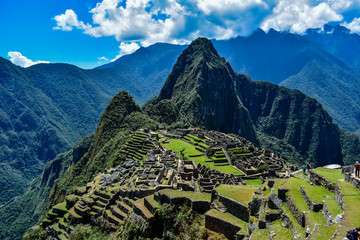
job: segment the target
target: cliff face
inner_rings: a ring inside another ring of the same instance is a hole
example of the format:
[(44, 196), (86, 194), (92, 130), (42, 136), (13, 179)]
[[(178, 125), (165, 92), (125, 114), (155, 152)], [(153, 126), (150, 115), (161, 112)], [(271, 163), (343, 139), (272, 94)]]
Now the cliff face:
[[(341, 147), (338, 127), (333, 122), (330, 116), (317, 101), (296, 90), (291, 90), (268, 82), (256, 82), (244, 75), (238, 75), (224, 59), (220, 57), (210, 41), (204, 38), (199, 38), (192, 43), (180, 56), (159, 95), (151, 100), (146, 106), (147, 109), (152, 105), (157, 106), (163, 99), (170, 99), (179, 110), (179, 118), (195, 126), (203, 126), (209, 129), (238, 134), (256, 143), (261, 144), (266, 147), (271, 147), (275, 141), (277, 152), (290, 160), (301, 162), (307, 161), (317, 165), (324, 165), (330, 163), (342, 163)], [(284, 144), (280, 148), (279, 144)]]
[(254, 143), (258, 143), (255, 132), (254, 126), (248, 112), (239, 99), (236, 92), (236, 81), (237, 75), (230, 66), (220, 57), (210, 41), (203, 38), (199, 38), (190, 45), (180, 56), (172, 71), (168, 77), (158, 97), (150, 101), (150, 104), (156, 104), (164, 99), (171, 99), (180, 111), (180, 119), (187, 121), (196, 126), (203, 126), (208, 129), (218, 130), (227, 133), (231, 132), (240, 134)]

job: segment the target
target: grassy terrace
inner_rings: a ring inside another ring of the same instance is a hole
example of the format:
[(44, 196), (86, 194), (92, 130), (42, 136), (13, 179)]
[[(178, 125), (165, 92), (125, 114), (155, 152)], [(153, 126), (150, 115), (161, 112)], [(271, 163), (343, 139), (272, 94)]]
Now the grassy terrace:
[(270, 239), (269, 233), (269, 229), (268, 228), (264, 229), (258, 229), (254, 231), (253, 230), (250, 236), (250, 240), (268, 239)]
[(282, 220), (279, 219), (271, 223), (270, 229), (276, 234), (273, 238), (275, 240), (286, 240), (293, 239), (291, 232), (289, 228), (284, 228), (282, 224)]
[(248, 185), (253, 186), (257, 186), (262, 185), (262, 181), (259, 179), (245, 179), (242, 181)]
[(247, 231), (247, 227), (248, 223), (238, 218), (227, 212), (225, 213), (223, 213), (217, 210), (213, 209), (211, 209), (205, 214), (213, 217), (221, 219), (232, 224), (240, 227), (241, 228), (240, 232), (245, 234), (246, 236)]
[(253, 186), (233, 185), (223, 185), (223, 184), (219, 186), (214, 189), (221, 195), (230, 198), (247, 206), (247, 204), (251, 201), (255, 191), (258, 188)]
[(161, 190), (160, 193), (165, 195), (171, 198), (181, 197), (185, 197), (193, 201), (211, 201), (211, 194), (206, 193), (190, 192), (184, 191), (180, 191), (169, 189), (163, 189), (165, 190)]
[[(206, 166), (224, 173), (227, 173), (237, 175), (244, 175), (244, 173), (234, 168), (228, 164), (216, 164), (210, 159), (204, 156), (201, 156), (197, 157), (191, 157), (192, 160), (197, 164), (199, 163)], [(198, 155), (203, 154), (203, 153), (195, 149), (195, 146), (191, 144), (181, 140), (177, 139), (170, 139), (169, 138), (168, 143), (162, 143), (163, 146), (167, 149), (172, 149), (170, 150), (179, 152), (184, 149), (184, 154), (188, 156), (189, 155)]]
[(344, 175), (341, 173), (341, 169), (328, 169), (320, 167), (315, 169), (311, 171), (313, 171), (318, 174), (322, 176), (329, 181), (333, 183), (340, 179), (344, 179)]
[(289, 190), (287, 193), (288, 196), (291, 197), (291, 198), (296, 206), (301, 212), (304, 211), (309, 211), (309, 209), (300, 191), (300, 185), (309, 186), (311, 185), (304, 179), (293, 177), (291, 178), (289, 178), (284, 184), (284, 188)]
[(294, 226), (295, 230), (294, 234), (296, 235), (294, 236), (300, 236), (300, 239), (304, 239), (305, 235), (305, 228), (304, 228), (300, 225), (292, 214), (288, 205), (287, 202), (283, 202), (282, 205), (282, 209), (284, 212), (289, 218), (292, 222)]
[[(341, 214), (342, 211), (339, 205), (335, 199), (335, 193), (330, 192), (329, 190), (322, 186), (305, 185), (307, 186), (303, 186), (304, 190), (312, 202), (318, 203), (322, 203), (323, 200), (325, 200), (328, 209), (331, 214), (335, 217), (339, 214)], [(328, 198), (323, 196), (327, 196), (331, 198)]]
[(344, 211), (345, 211), (343, 219), (341, 223), (341, 227), (339, 227), (338, 232), (338, 233), (335, 239), (341, 239), (345, 236), (347, 231), (353, 229), (360, 226), (360, 221), (359, 207), (360, 199), (360, 190), (358, 189), (350, 183), (345, 181), (338, 181), (337, 183), (341, 191), (343, 200), (344, 202)]
[(53, 207), (54, 208), (59, 209), (64, 211), (68, 211), (68, 209), (66, 207), (66, 201), (63, 202), (58, 204)]

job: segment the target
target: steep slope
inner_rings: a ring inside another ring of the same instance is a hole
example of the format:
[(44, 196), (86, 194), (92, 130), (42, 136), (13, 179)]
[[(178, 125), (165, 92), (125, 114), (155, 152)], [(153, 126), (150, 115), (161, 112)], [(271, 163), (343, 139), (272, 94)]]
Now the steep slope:
[(110, 101), (99, 122), (93, 141), (89, 150), (79, 161), (79, 162), (69, 168), (63, 177), (59, 178), (55, 183), (49, 198), (48, 206), (51, 206), (62, 200), (64, 196), (72, 192), (76, 186), (80, 186), (91, 180), (99, 171), (103, 171), (106, 168), (113, 167), (121, 163), (125, 160), (120, 151), (120, 148), (130, 136), (132, 132), (140, 128), (145, 127), (156, 128), (158, 123), (152, 120), (146, 115), (142, 111), (139, 106), (135, 103), (133, 99), (127, 92), (123, 91), (114, 96), (114, 98)]
[(26, 69), (16, 66), (5, 59), (0, 58), (0, 192), (0, 206), (23, 192), (30, 180), (40, 174), (45, 163), (60, 153), (70, 149), (73, 144), (84, 136), (94, 131), (101, 115), (111, 97), (122, 90), (126, 90), (133, 94), (137, 102), (141, 104), (157, 94), (177, 57), (185, 47), (167, 44), (156, 44), (147, 48), (142, 48), (133, 54), (123, 57), (112, 63), (93, 70), (84, 70), (69, 64), (39, 64)]
[(350, 65), (353, 69), (359, 73), (360, 61), (360, 57), (358, 53), (360, 50), (360, 37), (358, 34), (352, 33), (346, 27), (338, 25), (332, 26), (327, 24), (323, 26), (323, 29), (308, 29), (306, 32), (306, 37), (316, 42), (325, 48), (329, 52), (338, 58)]
[(224, 132), (231, 132), (240, 134), (251, 141), (257, 144), (257, 141), (252, 121), (248, 112), (242, 105), (237, 96), (235, 90), (235, 82), (236, 74), (228, 64), (218, 56), (217, 52), (209, 40), (200, 38), (195, 41), (181, 54), (168, 77), (158, 97), (150, 101), (154, 106), (163, 99), (171, 99), (180, 111), (181, 119), (187, 121), (196, 126), (203, 126), (209, 129), (218, 130)]
[(0, 209), (0, 239), (20, 239), (24, 232), (39, 221), (45, 209), (51, 189), (56, 179), (62, 177), (67, 169), (72, 165), (77, 163), (80, 159), (88, 150), (93, 139), (93, 134), (84, 138), (74, 145), (73, 149), (67, 152), (59, 154), (55, 159), (47, 163), (44, 168), (42, 174), (33, 180), (25, 193), (6, 206)]
[(150, 101), (146, 106), (158, 104), (161, 100), (171, 99), (181, 112), (180, 117), (196, 126), (204, 126), (209, 129), (237, 133), (252, 141), (259, 139), (261, 144), (267, 147), (276, 142), (285, 146), (278, 145), (277, 152), (292, 161), (309, 161), (316, 165), (321, 165), (331, 163), (342, 163), (342, 158), (338, 127), (334, 124), (331, 118), (317, 101), (308, 97), (300, 92), (264, 82), (254, 82), (246, 76), (236, 74), (225, 60), (219, 56), (210, 41), (200, 37), (192, 43), (182, 54), (175, 65), (159, 95)]
[(40, 174), (45, 163), (54, 158), (57, 154), (68, 150), (79, 139), (92, 131), (98, 120), (99, 112), (103, 109), (106, 99), (110, 97), (98, 87), (77, 67), (65, 64), (43, 64), (24, 69), (16, 66), (4, 59), (0, 58), (0, 162), (7, 173), (0, 176), (0, 182), (5, 182), (0, 188), (0, 205), (19, 194), (31, 179)]
[[(350, 131), (355, 132), (360, 128), (360, 108), (357, 104), (360, 100), (357, 90), (360, 83), (360, 75), (342, 60), (356, 66), (356, 50), (359, 43), (359, 36), (354, 34), (347, 34), (342, 26), (341, 29), (335, 28), (332, 34), (310, 33), (304, 36), (283, 32), (278, 32), (272, 29), (267, 33), (259, 30), (249, 37), (238, 37), (234, 39), (213, 42), (220, 55), (225, 57), (237, 72), (248, 74), (252, 79), (268, 81), (288, 87), (288, 88), (297, 89), (318, 100), (330, 114), (335, 121), (342, 127)], [(349, 107), (342, 107), (345, 105)]]
[(335, 63), (319, 56), (318, 58), (307, 63), (299, 73), (290, 77), (280, 84), (289, 88), (299, 89), (306, 94), (315, 98), (319, 101), (339, 125), (344, 127), (348, 130), (354, 132), (359, 131), (360, 121), (360, 107), (359, 103), (360, 97), (360, 93), (358, 90), (360, 86), (359, 76), (355, 74), (352, 70), (347, 67), (342, 67)]

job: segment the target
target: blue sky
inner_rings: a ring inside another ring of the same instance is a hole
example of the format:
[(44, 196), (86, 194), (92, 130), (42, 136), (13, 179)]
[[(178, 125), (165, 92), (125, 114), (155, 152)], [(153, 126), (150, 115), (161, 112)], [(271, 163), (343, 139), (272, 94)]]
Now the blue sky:
[(16, 64), (26, 67), (41, 61), (54, 63), (59, 62), (71, 63), (83, 68), (90, 68), (107, 63), (123, 55), (131, 53), (141, 46), (147, 46), (157, 42), (165, 42), (181, 44), (187, 43), (199, 36), (204, 36), (209, 38), (226, 39), (240, 35), (245, 36), (250, 34), (259, 27), (265, 30), (272, 28), (279, 30), (285, 30), (301, 34), (308, 28), (317, 28), (328, 22), (339, 23), (349, 28), (355, 33), (360, 33), (360, 0), (206, 0), (123, 0), (38, 0), (32, 1), (26, 0), (0, 0), (0, 56), (11, 60)]

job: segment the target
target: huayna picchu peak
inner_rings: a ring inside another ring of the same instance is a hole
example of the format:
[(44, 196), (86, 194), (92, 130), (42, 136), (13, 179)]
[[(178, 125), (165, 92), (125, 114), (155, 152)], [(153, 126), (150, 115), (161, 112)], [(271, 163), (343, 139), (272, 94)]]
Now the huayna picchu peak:
[(235, 73), (230, 64), (220, 57), (210, 41), (204, 38), (199, 38), (192, 43), (179, 57), (159, 94), (145, 105), (145, 110), (150, 105), (155, 105), (165, 99), (170, 99), (179, 110), (179, 118), (195, 126), (199, 126), (228, 133), (238, 134), (255, 143), (267, 147), (283, 144), (288, 147), (278, 147), (278, 152), (288, 159), (296, 160), (300, 162), (309, 161), (316, 165), (324, 165), (332, 163), (343, 163), (340, 143), (339, 130), (331, 118), (317, 101), (296, 90), (292, 90), (269, 83), (252, 81), (248, 76)]
[[(179, 57), (159, 94), (141, 108), (127, 92), (123, 91), (114, 96), (103, 113), (95, 133), (82, 141), (72, 151), (61, 156), (49, 163), (41, 178), (34, 182), (27, 196), (38, 193), (34, 190), (41, 179), (52, 179), (41, 194), (49, 197), (41, 222), (25, 233), (24, 239), (141, 239), (145, 238), (172, 239), (340, 239), (360, 221), (355, 211), (360, 200), (360, 180), (352, 176), (353, 166), (338, 167), (343, 164), (343, 156), (348, 157), (351, 147), (359, 144), (354, 137), (339, 129), (330, 116), (317, 101), (296, 90), (261, 81), (253, 81), (248, 76), (236, 73), (225, 59), (220, 57), (210, 40), (200, 37), (189, 45)], [(67, 171), (54, 171), (58, 167)], [(53, 182), (53, 175), (59, 178)]]

